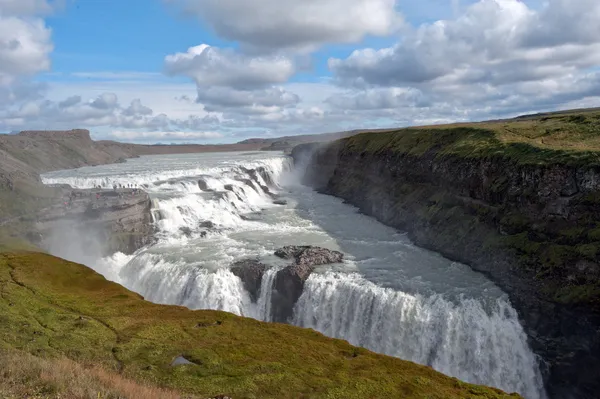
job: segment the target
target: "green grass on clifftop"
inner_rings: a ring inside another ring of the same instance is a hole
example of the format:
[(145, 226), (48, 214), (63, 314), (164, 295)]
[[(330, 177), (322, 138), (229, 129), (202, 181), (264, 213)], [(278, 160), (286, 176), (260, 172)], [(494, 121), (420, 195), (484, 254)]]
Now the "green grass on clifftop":
[[(0, 257), (0, 350), (22, 351), (41, 359), (69, 359), (84, 365), (100, 366), (137, 381), (204, 397), (226, 394), (235, 398), (420, 398), (440, 399), (513, 398), (497, 390), (464, 383), (436, 372), (430, 368), (353, 347), (345, 341), (330, 339), (314, 331), (281, 324), (269, 324), (217, 311), (191, 311), (182, 307), (157, 305), (145, 301), (138, 295), (110, 282), (86, 267), (40, 253), (4, 253)], [(181, 354), (195, 364), (171, 367), (171, 361)]]
[(469, 123), (409, 128), (386, 132), (361, 134), (346, 139), (349, 147), (354, 150), (371, 152), (392, 151), (420, 156), (433, 149), (439, 155), (455, 155), (467, 158), (496, 157), (510, 158), (522, 164), (547, 164), (600, 165), (600, 111), (580, 113), (575, 112), (571, 114), (550, 114), (546, 116), (528, 119), (517, 119), (494, 122)]

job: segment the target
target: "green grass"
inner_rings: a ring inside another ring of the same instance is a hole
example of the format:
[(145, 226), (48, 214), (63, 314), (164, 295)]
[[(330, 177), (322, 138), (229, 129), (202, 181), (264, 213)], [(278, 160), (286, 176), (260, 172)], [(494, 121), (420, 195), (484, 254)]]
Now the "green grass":
[[(494, 389), (467, 384), (434, 371), (430, 368), (351, 346), (347, 342), (328, 338), (314, 331), (281, 324), (269, 324), (217, 311), (192, 311), (182, 307), (157, 305), (145, 301), (138, 295), (110, 282), (86, 267), (40, 253), (6, 253), (0, 256), (0, 348), (23, 351), (41, 358), (68, 358), (82, 364), (90, 364), (118, 372), (126, 378), (205, 397), (224, 394), (239, 398), (440, 398), (514, 398)], [(181, 354), (196, 364), (170, 367), (171, 360)]]
[(344, 140), (348, 149), (375, 153), (383, 151), (393, 153), (420, 156), (432, 151), (437, 156), (455, 155), (465, 158), (507, 158), (522, 164), (548, 165), (553, 164), (580, 165), (600, 165), (600, 111), (582, 114), (548, 116), (531, 120), (518, 120), (417, 127), (384, 132), (363, 133)]

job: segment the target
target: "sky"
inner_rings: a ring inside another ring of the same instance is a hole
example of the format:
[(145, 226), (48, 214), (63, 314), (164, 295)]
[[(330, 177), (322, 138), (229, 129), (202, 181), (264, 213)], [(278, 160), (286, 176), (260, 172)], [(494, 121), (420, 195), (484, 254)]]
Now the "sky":
[(600, 106), (600, 0), (0, 0), (0, 132), (89, 128), (94, 138), (141, 143), (231, 143), (254, 137), (264, 138), (365, 128), (390, 127), (492, 119), (553, 110)]

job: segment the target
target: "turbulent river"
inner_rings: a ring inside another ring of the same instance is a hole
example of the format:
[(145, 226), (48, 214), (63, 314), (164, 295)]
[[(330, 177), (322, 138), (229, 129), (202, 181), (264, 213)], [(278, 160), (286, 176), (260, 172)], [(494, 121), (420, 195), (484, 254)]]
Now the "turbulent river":
[[(298, 171), (294, 170), (291, 159), (279, 153), (255, 152), (149, 156), (130, 160), (124, 163), (48, 173), (41, 177), (46, 184), (67, 184), (79, 188), (133, 184), (144, 188), (152, 198), (154, 219), (158, 229), (158, 242), (129, 256), (119, 253), (107, 258), (92, 259), (83, 255), (57, 253), (86, 264), (105, 276), (157, 303), (184, 305), (192, 309), (217, 309), (266, 321), (270, 321), (271, 291), (275, 271), (286, 264), (273, 256), (273, 251), (285, 245), (315, 245), (344, 252), (345, 263), (321, 267), (310, 276), (296, 305), (292, 322), (372, 350), (430, 366), (442, 372), (469, 382), (494, 386), (510, 392), (518, 392), (528, 399), (546, 398), (537, 360), (527, 344), (527, 338), (505, 293), (486, 278), (467, 267), (415, 246), (402, 234), (360, 213), (337, 198), (320, 194), (298, 183)], [(257, 257), (274, 268), (265, 273), (258, 299), (254, 303), (240, 280), (229, 271), (229, 265), (238, 260)], [(264, 186), (288, 203), (276, 205)], [(202, 228), (202, 222), (214, 222), (214, 229)]]

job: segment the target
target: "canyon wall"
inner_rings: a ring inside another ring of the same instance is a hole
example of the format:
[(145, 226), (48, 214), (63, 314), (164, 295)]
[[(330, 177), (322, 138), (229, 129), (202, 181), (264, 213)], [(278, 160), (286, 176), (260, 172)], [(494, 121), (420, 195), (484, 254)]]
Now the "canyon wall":
[(560, 151), (542, 150), (523, 143), (509, 144), (494, 143), (495, 148), (483, 151), (464, 138), (485, 133), (459, 128), (440, 131), (412, 131), (363, 134), (329, 144), (305, 144), (295, 147), (292, 153), (297, 167), (305, 168), (304, 183), (324, 193), (339, 197), (382, 222), (406, 232), (416, 244), (438, 252), (451, 259), (465, 263), (485, 274), (508, 293), (528, 333), (532, 349), (541, 356), (549, 395), (553, 398), (594, 398), (600, 388), (600, 265), (600, 165), (595, 162), (597, 154), (570, 156)]
[(152, 222), (151, 201), (146, 192), (128, 189), (108, 190), (80, 190), (64, 189), (62, 201), (40, 212), (35, 222), (35, 228), (29, 233), (31, 240), (46, 250), (65, 258), (83, 263), (87, 260), (94, 261), (99, 258), (118, 252), (131, 254), (140, 248), (149, 244), (154, 238), (155, 228)]

